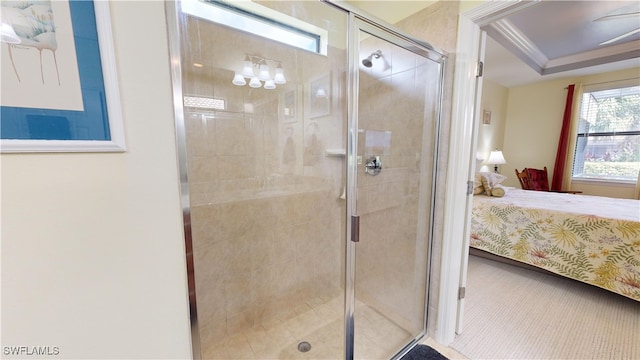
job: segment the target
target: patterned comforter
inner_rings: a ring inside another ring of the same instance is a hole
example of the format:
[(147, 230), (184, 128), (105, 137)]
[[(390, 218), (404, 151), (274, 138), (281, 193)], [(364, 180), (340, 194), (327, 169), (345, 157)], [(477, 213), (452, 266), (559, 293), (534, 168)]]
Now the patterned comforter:
[(498, 255), (542, 268), (555, 273), (615, 292), (640, 302), (640, 200), (618, 199), (594, 196), (531, 191), (509, 188), (505, 196), (500, 198), (481, 195), (474, 196), (470, 246)]

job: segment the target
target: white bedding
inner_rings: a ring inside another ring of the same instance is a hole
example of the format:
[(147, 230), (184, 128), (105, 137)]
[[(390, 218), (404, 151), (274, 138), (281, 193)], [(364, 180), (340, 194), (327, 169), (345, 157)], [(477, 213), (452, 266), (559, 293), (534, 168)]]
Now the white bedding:
[(623, 199), (577, 194), (571, 194), (525, 190), (514, 188), (507, 188), (505, 195), (499, 198), (491, 196), (490, 201), (497, 204), (509, 204), (531, 208), (543, 209), (547, 210), (550, 209), (561, 212), (586, 215), (592, 215), (606, 218), (640, 222), (640, 200)]

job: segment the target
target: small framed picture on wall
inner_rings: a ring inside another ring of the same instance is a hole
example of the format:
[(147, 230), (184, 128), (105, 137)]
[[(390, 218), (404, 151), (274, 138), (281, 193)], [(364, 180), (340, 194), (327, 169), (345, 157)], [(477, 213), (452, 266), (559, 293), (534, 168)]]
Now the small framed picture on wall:
[(483, 113), (482, 120), (482, 124), (485, 125), (490, 125), (491, 123), (491, 111), (487, 110), (484, 110)]

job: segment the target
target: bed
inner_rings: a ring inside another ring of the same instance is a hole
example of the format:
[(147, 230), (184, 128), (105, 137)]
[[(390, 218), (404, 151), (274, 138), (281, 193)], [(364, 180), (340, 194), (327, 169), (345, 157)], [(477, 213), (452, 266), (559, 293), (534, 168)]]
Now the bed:
[(603, 197), (523, 190), (509, 187), (502, 198), (484, 195), (474, 195), (471, 225), (470, 247), (504, 258), (513, 260), (609, 290), (640, 302), (640, 200), (618, 199)]

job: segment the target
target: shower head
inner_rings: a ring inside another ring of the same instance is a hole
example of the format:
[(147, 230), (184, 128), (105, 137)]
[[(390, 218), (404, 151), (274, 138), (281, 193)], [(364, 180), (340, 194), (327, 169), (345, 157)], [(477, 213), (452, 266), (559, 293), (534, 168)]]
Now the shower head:
[(373, 58), (377, 59), (381, 57), (382, 55), (381, 51), (379, 49), (371, 54), (366, 58), (362, 60), (362, 64), (366, 67), (368, 68), (372, 67), (372, 60)]

